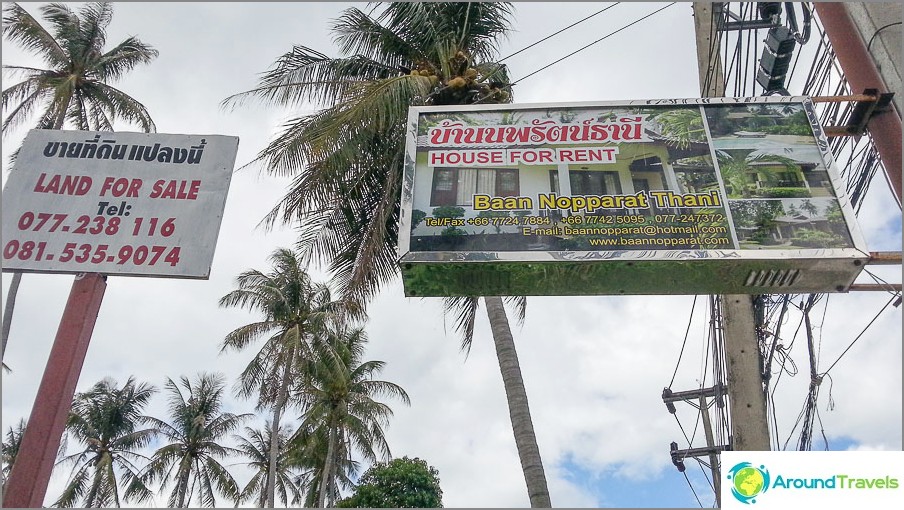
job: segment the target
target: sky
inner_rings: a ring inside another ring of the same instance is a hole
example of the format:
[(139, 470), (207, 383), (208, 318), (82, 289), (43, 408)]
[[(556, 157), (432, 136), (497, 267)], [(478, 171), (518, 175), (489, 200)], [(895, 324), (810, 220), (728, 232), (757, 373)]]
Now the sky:
[[(683, 403), (672, 417), (661, 400), (662, 389), (685, 390), (711, 384), (706, 358), (708, 317), (706, 296), (651, 296), (530, 297), (525, 324), (512, 326), (553, 505), (561, 507), (674, 508), (712, 507), (713, 497), (702, 468), (688, 460), (687, 480), (670, 462), (669, 442), (688, 447), (684, 431), (697, 447), (705, 445), (695, 408)], [(420, 457), (439, 470), (445, 507), (529, 507), (511, 428), (501, 379), (485, 314), (479, 318), (471, 353), (465, 357), (437, 298), (405, 298), (399, 279), (384, 287), (369, 307), (367, 358), (388, 363), (379, 378), (402, 385), (412, 399), (410, 408), (391, 401), (395, 414), (385, 432), (394, 457)], [(219, 103), (228, 96), (249, 89), (276, 58), (297, 43), (337, 57), (329, 32), (330, 24), (349, 3), (165, 3), (116, 3), (107, 44), (135, 35), (161, 52), (158, 58), (115, 84), (146, 105), (160, 133), (238, 135), (237, 169), (250, 161), (290, 115), (312, 113), (318, 105), (291, 112), (253, 104), (226, 111)], [(254, 352), (219, 353), (225, 334), (257, 318), (244, 310), (218, 308), (218, 299), (234, 288), (234, 278), (247, 268), (268, 269), (268, 256), (278, 247), (293, 247), (295, 232), (289, 227), (265, 231), (256, 225), (284, 193), (288, 181), (248, 166), (233, 175), (209, 280), (110, 277), (77, 389), (81, 392), (106, 376), (123, 383), (129, 376), (162, 388), (166, 378), (193, 377), (200, 371), (215, 371), (234, 379)], [(857, 338), (822, 386), (814, 449), (822, 449), (824, 436), (830, 449), (902, 450), (902, 395), (901, 308), (888, 308), (859, 336), (890, 297), (883, 292), (833, 294), (818, 306), (819, 364), (825, 370)], [(517, 103), (595, 101), (699, 97), (691, 3), (679, 3), (517, 84), (513, 95)], [(29, 414), (73, 276), (25, 274), (20, 288), (5, 362), (13, 371), (2, 374), (2, 430)], [(626, 2), (506, 61), (516, 80), (668, 4)], [(505, 57), (605, 7), (601, 3), (516, 2), (512, 34), (499, 47)], [(791, 359), (798, 370), (783, 374), (775, 392), (776, 441), (793, 450), (799, 430), (794, 428), (809, 386), (806, 344), (795, 318), (783, 326)], [(875, 180), (858, 218), (870, 251), (901, 251), (901, 214), (880, 174)], [(2, 64), (39, 65), (37, 61), (4, 41)], [(3, 138), (3, 183), (10, 169), (4, 156), (21, 144), (25, 129)], [(51, 481), (45, 504), (53, 503), (65, 482), (66, 473), (58, 472)], [(254, 403), (229, 396), (225, 407), (233, 413), (251, 412)], [(166, 399), (160, 390), (145, 412), (165, 418)], [(868, 268), (889, 281), (900, 282), (900, 266)], [(241, 484), (250, 475), (238, 464), (231, 469)], [(327, 276), (317, 267), (310, 272), (323, 282)], [(5, 299), (10, 277), (4, 272), (2, 292)], [(24, 5), (34, 15), (40, 3)]]

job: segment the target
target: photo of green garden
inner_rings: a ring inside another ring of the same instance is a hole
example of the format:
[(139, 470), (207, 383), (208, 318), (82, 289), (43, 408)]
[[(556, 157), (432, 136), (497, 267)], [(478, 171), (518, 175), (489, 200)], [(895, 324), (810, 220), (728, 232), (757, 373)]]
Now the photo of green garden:
[(796, 199), (752, 200), (729, 200), (729, 207), (737, 234), (741, 249), (779, 249), (783, 250), (825, 248), (849, 248), (854, 246), (837, 200), (824, 198)]

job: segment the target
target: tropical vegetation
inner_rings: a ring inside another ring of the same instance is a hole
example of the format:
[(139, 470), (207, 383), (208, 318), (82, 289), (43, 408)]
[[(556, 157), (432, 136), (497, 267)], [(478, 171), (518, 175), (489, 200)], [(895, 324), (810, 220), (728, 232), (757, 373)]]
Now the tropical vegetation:
[[(179, 384), (168, 378), (165, 386), (169, 395), (168, 401), (169, 421), (150, 418), (166, 444), (158, 448), (141, 474), (140, 479), (145, 484), (159, 483), (162, 488), (173, 486), (167, 501), (169, 506), (181, 508), (190, 506), (217, 507), (216, 495), (221, 494), (230, 500), (238, 500), (239, 490), (233, 477), (221, 462), (236, 455), (240, 451), (222, 444), (250, 415), (245, 413), (239, 415), (223, 411), (224, 378), (221, 374), (199, 373), (194, 381), (183, 375)], [(139, 500), (145, 501), (151, 494), (147, 494)]]
[[(267, 508), (269, 473), (271, 468), (270, 455), (272, 442), (271, 435), (274, 431), (268, 420), (262, 428), (245, 427), (245, 434), (234, 436), (238, 442), (236, 448), (248, 461), (244, 464), (253, 469), (251, 477), (239, 493), (236, 504), (252, 501), (257, 507)], [(290, 462), (291, 451), (287, 447), (288, 439), (291, 432), (289, 427), (283, 426), (278, 429), (277, 450), (278, 454), (275, 469), (274, 483), (275, 493), (283, 505), (297, 504), (302, 498), (298, 482), (299, 478)]]
[[(3, 90), (0, 106), (5, 113), (1, 131), (5, 138), (14, 128), (25, 124), (37, 114), (35, 128), (61, 130), (67, 123), (78, 130), (112, 131), (118, 122), (135, 125), (147, 133), (157, 130), (146, 107), (128, 94), (111, 85), (139, 65), (149, 63), (158, 56), (158, 51), (132, 35), (107, 50), (106, 33), (113, 16), (113, 4), (106, 2), (88, 2), (75, 12), (65, 3), (46, 4), (39, 9), (50, 29), (46, 28), (18, 3), (8, 4), (3, 10), (3, 35), (8, 41), (41, 58), (47, 67), (3, 65), (4, 73), (19, 81)], [(6, 350), (16, 298), (22, 274), (15, 271), (11, 280), (3, 315), (2, 330), (2, 353)], [(12, 160), (18, 151), (10, 152)]]
[[(384, 429), (393, 413), (390, 407), (377, 399), (381, 397), (396, 398), (409, 406), (410, 400), (404, 389), (394, 383), (373, 379), (385, 366), (385, 362), (363, 359), (368, 336), (362, 328), (340, 323), (332, 327), (327, 333), (326, 343), (317, 357), (310, 360), (305, 375), (306, 379), (296, 396), (305, 409), (298, 432), (293, 438), (302, 455), (307, 451), (317, 451), (325, 445), (326, 451), (320, 471), (320, 478), (316, 483), (317, 506), (323, 508), (339, 500), (339, 480), (347, 477), (349, 473), (340, 473), (344, 467), (354, 465), (354, 453), (370, 463), (390, 457), (390, 449), (384, 434)], [(321, 439), (305, 444), (304, 439), (312, 437)]]
[(266, 482), (267, 506), (272, 507), (275, 499), (277, 465), (279, 456), (278, 431), (282, 417), (287, 408), (295, 402), (289, 399), (292, 383), (296, 382), (305, 362), (316, 357), (317, 343), (321, 342), (329, 325), (337, 321), (360, 317), (360, 309), (350, 303), (334, 300), (328, 285), (312, 281), (298, 255), (291, 250), (282, 248), (274, 251), (270, 258), (273, 268), (267, 273), (254, 269), (243, 272), (236, 280), (237, 288), (221, 298), (220, 306), (245, 308), (263, 315), (260, 320), (238, 328), (227, 335), (220, 351), (245, 349), (263, 337), (263, 345), (241, 374), (237, 383), (237, 394), (242, 398), (256, 397), (258, 409), (269, 408), (272, 412), (269, 453), (270, 463)]
[[(251, 99), (283, 107), (295, 107), (311, 102), (325, 107), (318, 112), (289, 119), (274, 140), (253, 160), (274, 175), (294, 178), (285, 196), (262, 221), (263, 225), (292, 224), (300, 229), (299, 246), (307, 259), (325, 263), (347, 298), (365, 301), (398, 274), (396, 256), (408, 107), (422, 105), (457, 105), (510, 102), (512, 97), (506, 66), (496, 62), (498, 42), (510, 28), (511, 4), (490, 2), (397, 2), (373, 7), (367, 12), (354, 8), (346, 9), (332, 27), (341, 56), (334, 58), (304, 46), (296, 46), (282, 56), (264, 73), (256, 88), (227, 98), (223, 105), (235, 107)], [(549, 493), (530, 419), (526, 396), (502, 298), (486, 297), (485, 302), (494, 335), (512, 420), (522, 421), (513, 426), (532, 506), (550, 506)], [(477, 298), (457, 302), (476, 310)]]
[(409, 458), (407, 456), (373, 464), (361, 477), (351, 496), (340, 501), (336, 506), (340, 508), (442, 508), (442, 493), (438, 470), (419, 458)]
[(59, 507), (119, 507), (124, 500), (136, 499), (140, 501), (149, 498), (151, 493), (141, 479), (137, 462), (145, 458), (139, 451), (149, 445), (156, 432), (153, 427), (140, 428), (144, 425), (152, 423), (153, 419), (141, 413), (156, 390), (146, 383), (138, 383), (131, 376), (120, 388), (112, 378), (105, 378), (84, 392), (75, 395), (65, 430), (82, 446), (76, 453), (66, 456), (60, 461), (60, 465), (72, 464), (72, 472), (62, 493), (52, 506)]
[(2, 492), (6, 493), (6, 484), (19, 451), (26, 424), (26, 419), (21, 419), (14, 427), (12, 426), (8, 429), (2, 442), (2, 470), (0, 470), (0, 475), (2, 475), (2, 483), (0, 483), (2, 487)]

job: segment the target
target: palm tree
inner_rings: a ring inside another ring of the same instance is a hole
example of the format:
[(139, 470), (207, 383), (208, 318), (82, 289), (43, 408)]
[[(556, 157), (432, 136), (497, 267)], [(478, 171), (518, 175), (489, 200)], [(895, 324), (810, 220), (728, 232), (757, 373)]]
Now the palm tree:
[[(270, 468), (271, 435), (273, 430), (268, 420), (263, 429), (245, 427), (245, 436), (234, 436), (238, 441), (237, 449), (248, 459), (247, 465), (254, 469), (254, 474), (238, 495), (236, 503), (252, 500), (261, 508), (266, 507), (268, 495), (268, 475)], [(276, 467), (275, 486), (283, 504), (288, 506), (290, 502), (289, 495), (293, 504), (301, 500), (301, 493), (296, 481), (297, 477), (293, 472), (293, 467), (289, 465), (290, 452), (286, 447), (291, 431), (286, 427), (279, 427), (278, 448), (279, 454)]]
[[(293, 467), (302, 471), (296, 478), (296, 484), (303, 493), (302, 506), (307, 507), (314, 507), (318, 505), (320, 500), (320, 488), (323, 478), (326, 464), (328, 441), (328, 432), (322, 427), (318, 428), (314, 427), (299, 428), (293, 435), (289, 449), (289, 461)], [(339, 451), (334, 453), (334, 461), (331, 468), (334, 474), (333, 482), (330, 486), (333, 492), (327, 496), (332, 500), (337, 501), (340, 496), (338, 489), (345, 490), (351, 490), (355, 485), (351, 478), (353, 474), (359, 471), (360, 463), (346, 453), (345, 444), (339, 444)]]
[(2, 475), (2, 483), (0, 483), (4, 494), (6, 490), (6, 482), (10, 474), (18, 454), (22, 439), (26, 426), (26, 420), (21, 418), (15, 428), (11, 427), (7, 431), (5, 439), (2, 443), (2, 471), (0, 471), (0, 475)]
[(374, 399), (382, 396), (398, 398), (410, 406), (410, 400), (404, 389), (393, 383), (373, 379), (385, 366), (384, 361), (362, 361), (367, 339), (364, 329), (339, 322), (331, 326), (325, 345), (320, 345), (318, 358), (307, 360), (306, 379), (298, 388), (298, 397), (305, 407), (299, 431), (293, 438), (295, 444), (302, 452), (321, 449), (326, 438), (326, 452), (317, 491), (319, 508), (325, 508), (328, 502), (334, 503), (338, 495), (339, 468), (351, 460), (353, 448), (366, 460), (373, 462), (378, 460), (378, 451), (385, 459), (391, 455), (383, 431), (393, 413), (389, 406)]
[(343, 314), (355, 317), (358, 311), (353, 305), (333, 300), (328, 286), (312, 281), (295, 252), (281, 248), (274, 251), (270, 258), (273, 268), (268, 274), (253, 269), (240, 274), (236, 281), (238, 288), (221, 298), (220, 306), (237, 306), (260, 312), (263, 316), (262, 320), (238, 328), (227, 335), (220, 352), (230, 349), (242, 350), (258, 339), (269, 335), (257, 354), (241, 374), (237, 385), (239, 395), (246, 398), (258, 394), (258, 408), (270, 407), (272, 411), (270, 461), (267, 483), (267, 507), (274, 507), (276, 466), (280, 451), (277, 442), (280, 420), (289, 402), (289, 388), (294, 376), (298, 373), (301, 362), (311, 355), (310, 340), (320, 334), (330, 321)]
[[(408, 107), (420, 105), (446, 105), (511, 102), (506, 66), (496, 63), (498, 41), (509, 29), (510, 3), (480, 2), (392, 2), (378, 14), (376, 8), (367, 13), (355, 8), (345, 10), (333, 27), (340, 51), (349, 56), (334, 58), (300, 45), (280, 57), (261, 79), (257, 88), (227, 98), (223, 105), (236, 106), (251, 98), (282, 106), (300, 105), (307, 101), (327, 105), (321, 112), (288, 120), (282, 132), (251, 162), (262, 164), (271, 174), (295, 176), (289, 190), (261, 223), (266, 226), (297, 223), (300, 229), (299, 245), (306, 257), (326, 262), (347, 297), (365, 300), (398, 275), (396, 256)], [(551, 506), (544, 477), (526, 477), (532, 506)], [(526, 393), (506, 386), (510, 406), (520, 409), (513, 416), (528, 416)], [(509, 328), (497, 322), (506, 315), (493, 313), (494, 333)], [(528, 464), (542, 468), (539, 456), (519, 451), (519, 455), (532, 457)], [(490, 298), (494, 310), (503, 310), (500, 299)], [(509, 361), (500, 359), (500, 365), (511, 366)], [(515, 350), (496, 350), (506, 355)], [(538, 452), (535, 442), (530, 450)]]
[[(516, 348), (502, 297), (483, 297), (489, 321), (505, 390), (515, 440), (532, 507), (551, 507), (545, 474), (533, 426)], [(455, 328), (462, 337), (461, 349), (468, 353), (472, 345), (474, 329), (479, 301), (477, 297), (448, 297), (443, 299), (445, 312), (455, 316)], [(523, 323), (526, 312), (526, 298), (522, 296), (505, 298), (516, 308), (516, 317), (519, 323)]]
[[(48, 66), (44, 69), (4, 64), (3, 69), (12, 75), (23, 77), (21, 81), (3, 90), (0, 105), (4, 111), (9, 111), (2, 124), (2, 134), (7, 135), (14, 127), (24, 124), (38, 108), (42, 110), (35, 125), (37, 129), (62, 129), (67, 120), (78, 130), (112, 131), (114, 123), (119, 120), (138, 125), (144, 132), (153, 132), (156, 128), (144, 105), (122, 91), (110, 85), (138, 65), (151, 62), (159, 52), (134, 37), (129, 37), (111, 49), (105, 51), (107, 28), (112, 19), (113, 3), (91, 2), (74, 13), (67, 5), (59, 3), (47, 4), (40, 9), (46, 22), (53, 28), (49, 31), (16, 2), (4, 8), (2, 36), (41, 57)], [(2, 326), (2, 350), (5, 354), (17, 292), (21, 279), (21, 272), (14, 272), (4, 310)]]
[(216, 506), (215, 492), (225, 495), (229, 499), (235, 500), (239, 493), (235, 480), (219, 460), (241, 452), (220, 443), (238, 428), (243, 420), (252, 415), (246, 414), (239, 415), (222, 412), (222, 400), (225, 383), (222, 375), (199, 373), (194, 383), (184, 376), (179, 380), (187, 393), (183, 394), (179, 386), (168, 377), (165, 385), (169, 393), (169, 411), (171, 423), (156, 419), (152, 419), (160, 434), (170, 442), (157, 450), (141, 474), (142, 481), (147, 484), (160, 481), (161, 488), (174, 484), (167, 503), (171, 507), (186, 507), (197, 494), (197, 504), (208, 507)]
[(154, 428), (138, 429), (140, 425), (148, 423), (152, 420), (140, 413), (156, 390), (146, 383), (137, 384), (131, 376), (120, 389), (111, 378), (104, 378), (85, 392), (76, 394), (66, 426), (67, 432), (85, 446), (81, 451), (63, 458), (59, 464), (73, 463), (74, 467), (66, 487), (53, 506), (62, 507), (119, 507), (121, 500), (116, 471), (124, 472), (123, 485), (127, 486), (124, 499), (145, 499), (152, 494), (138, 477), (139, 469), (133, 461), (146, 458), (136, 451), (148, 445), (156, 433)]

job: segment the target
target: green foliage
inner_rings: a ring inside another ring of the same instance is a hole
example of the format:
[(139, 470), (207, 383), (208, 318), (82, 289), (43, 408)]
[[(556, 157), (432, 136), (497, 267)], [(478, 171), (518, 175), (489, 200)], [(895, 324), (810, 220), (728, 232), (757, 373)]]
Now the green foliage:
[(347, 8), (330, 27), (340, 55), (336, 59), (298, 44), (281, 56), (261, 77), (254, 89), (227, 98), (224, 103), (233, 107), (254, 99), (282, 108), (301, 108), (312, 102), (319, 107), (315, 113), (292, 119), (253, 160), (274, 175), (295, 177), (288, 191), (263, 222), (269, 227), (278, 222), (300, 227), (299, 245), (305, 255), (329, 265), (344, 295), (360, 298), (371, 298), (380, 287), (398, 274), (396, 255), (406, 131), (409, 106), (512, 102), (507, 66), (496, 63), (498, 45), (509, 31), (513, 6), (503, 2), (387, 2), (365, 9)]
[(121, 477), (123, 485), (129, 485), (124, 494), (124, 500), (136, 499), (140, 502), (150, 497), (151, 493), (143, 481), (139, 480), (139, 472), (134, 462), (144, 457), (137, 452), (147, 446), (157, 431), (153, 428), (139, 429), (140, 425), (153, 421), (141, 413), (156, 390), (148, 384), (136, 382), (131, 376), (120, 389), (113, 379), (105, 378), (84, 392), (76, 394), (66, 424), (66, 432), (84, 447), (75, 453), (64, 458), (59, 463), (73, 465), (73, 471), (65, 488), (53, 506), (62, 507), (101, 507), (120, 506), (120, 491), (117, 476)]
[(764, 198), (806, 198), (811, 196), (810, 192), (807, 188), (799, 187), (766, 187), (753, 191), (753, 196)]
[(21, 442), (26, 426), (26, 420), (21, 418), (15, 428), (9, 427), (5, 436), (5, 440), (2, 441), (2, 464), (3, 486), (3, 491), (5, 494), (6, 484), (12, 468), (14, 464), (20, 448)]
[(362, 328), (337, 323), (327, 334), (314, 359), (307, 360), (306, 380), (299, 390), (304, 409), (298, 430), (289, 441), (296, 451), (300, 466), (313, 472), (307, 484), (306, 504), (316, 500), (320, 508), (339, 499), (339, 485), (348, 480), (347, 474), (356, 466), (353, 456), (375, 463), (380, 458), (391, 458), (391, 453), (383, 431), (393, 413), (390, 406), (376, 399), (382, 397), (397, 398), (409, 406), (411, 401), (404, 389), (393, 383), (375, 379), (385, 366), (383, 361), (363, 359), (368, 337)]
[(426, 217), (427, 213), (419, 209), (415, 209), (412, 211), (411, 228), (412, 232)]
[(442, 493), (438, 471), (423, 460), (418, 458), (411, 459), (405, 457), (375, 464), (363, 474), (352, 496), (341, 500), (336, 506), (342, 508), (442, 508)]
[(730, 206), (733, 219), (736, 225), (740, 227), (757, 227), (767, 228), (774, 225), (774, 218), (783, 214), (782, 203), (775, 201), (758, 201), (750, 200), (748, 201), (741, 201), (731, 202)]
[(792, 243), (799, 246), (819, 248), (828, 248), (845, 246), (844, 240), (840, 236), (815, 229), (802, 228), (797, 230), (792, 238)]
[(464, 208), (457, 206), (441, 206), (433, 209), (433, 217), (438, 218), (458, 218), (463, 217), (465, 212)]
[(146, 484), (160, 484), (161, 488), (173, 486), (167, 502), (170, 507), (202, 506), (207, 507), (217, 507), (215, 494), (222, 494), (232, 501), (238, 499), (239, 491), (236, 481), (221, 462), (240, 451), (222, 445), (227, 436), (236, 430), (244, 419), (251, 418), (249, 414), (237, 415), (223, 411), (223, 394), (225, 390), (225, 377), (220, 374), (199, 373), (194, 381), (182, 376), (179, 385), (168, 377), (165, 386), (169, 395), (168, 402), (169, 422), (152, 418), (151, 420), (166, 443), (158, 448), (141, 475), (141, 481)]
[(450, 226), (445, 228), (441, 232), (441, 236), (463, 236), (469, 234), (464, 230), (454, 226)]
[(781, 125), (771, 126), (760, 129), (762, 131), (768, 134), (806, 136), (813, 136), (812, 130), (808, 124), (806, 125)]

